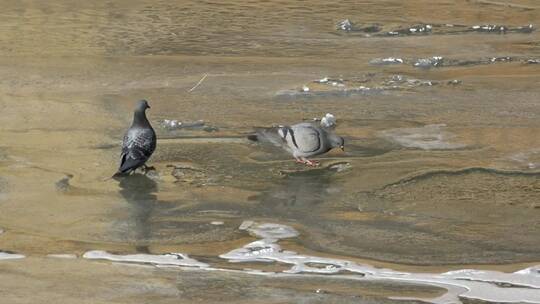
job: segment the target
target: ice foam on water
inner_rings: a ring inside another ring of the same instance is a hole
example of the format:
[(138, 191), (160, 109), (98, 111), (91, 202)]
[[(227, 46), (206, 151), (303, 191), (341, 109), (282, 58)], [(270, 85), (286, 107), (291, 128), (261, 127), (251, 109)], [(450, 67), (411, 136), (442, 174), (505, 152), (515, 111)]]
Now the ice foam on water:
[(540, 303), (540, 265), (528, 268), (512, 273), (506, 273), (494, 271), (467, 269), (452, 271), (440, 274), (434, 273), (415, 273), (399, 272), (389, 269), (382, 269), (345, 260), (304, 255), (300, 255), (295, 252), (282, 249), (277, 243), (280, 239), (298, 236), (298, 232), (293, 228), (285, 225), (267, 223), (259, 224), (252, 221), (245, 221), (241, 226), (242, 230), (246, 230), (262, 239), (250, 243), (240, 248), (219, 256), (232, 262), (279, 262), (292, 265), (290, 269), (284, 271), (284, 273), (305, 274), (337, 274), (343, 271), (347, 271), (358, 274), (347, 276), (348, 279), (365, 280), (386, 280), (441, 287), (446, 289), (447, 293), (437, 298), (425, 299), (416, 299), (438, 304), (459, 303), (460, 297), (487, 301), (504, 302), (519, 302)]
[(423, 68), (427, 68), (436, 67), (441, 65), (443, 61), (443, 57), (439, 56), (432, 56), (434, 57), (426, 58), (421, 58), (416, 61), (413, 65), (415, 67)]
[(180, 266), (203, 267), (208, 267), (209, 265), (188, 257), (187, 255), (179, 253), (173, 253), (160, 255), (144, 254), (140, 254), (118, 255), (99, 250), (87, 251), (83, 256), (83, 258), (88, 259), (109, 260), (119, 262), (126, 262), (145, 263), (159, 265)]

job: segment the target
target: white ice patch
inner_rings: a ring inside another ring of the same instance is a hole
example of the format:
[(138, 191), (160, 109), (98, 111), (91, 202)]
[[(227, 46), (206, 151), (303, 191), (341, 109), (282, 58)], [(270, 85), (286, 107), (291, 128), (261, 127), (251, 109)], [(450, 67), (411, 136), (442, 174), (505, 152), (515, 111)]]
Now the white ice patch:
[(425, 150), (435, 150), (458, 149), (466, 146), (463, 144), (449, 142), (455, 136), (448, 131), (444, 131), (446, 124), (433, 124), (418, 128), (404, 128), (392, 129), (379, 132), (380, 136), (408, 148), (417, 148)]
[(47, 257), (49, 258), (66, 259), (76, 259), (77, 257), (77, 255), (75, 254), (48, 254)]
[(430, 299), (398, 298), (394, 299), (409, 299), (422, 300), (438, 304), (460, 303), (460, 297), (497, 302), (517, 302), (540, 303), (540, 266), (532, 267), (512, 273), (505, 273), (494, 271), (467, 269), (438, 274), (434, 273), (413, 273), (399, 272), (389, 269), (382, 269), (355, 263), (351, 261), (305, 255), (300, 255), (293, 251), (283, 250), (277, 242), (281, 239), (297, 236), (298, 232), (292, 228), (284, 225), (267, 223), (259, 224), (252, 221), (246, 221), (241, 224), (241, 229), (263, 238), (219, 256), (222, 258), (227, 259), (231, 262), (278, 262), (292, 265), (290, 269), (284, 271), (284, 273), (300, 274), (304, 273), (319, 274), (335, 274), (346, 271), (358, 274), (356, 275), (348, 276), (349, 279), (373, 281), (378, 280), (386, 280), (439, 287), (447, 289), (447, 293), (439, 297)]
[(203, 267), (208, 267), (209, 265), (188, 257), (187, 255), (179, 253), (173, 253), (160, 255), (144, 254), (116, 255), (105, 251), (95, 250), (86, 252), (82, 258), (89, 259), (106, 260), (118, 262), (146, 263), (161, 266), (165, 265), (174, 266)]
[(6, 260), (17, 259), (21, 259), (25, 258), (25, 256), (20, 254), (9, 253), (5, 252), (0, 252), (0, 260)]
[(404, 60), (400, 58), (390, 57), (386, 57), (388, 58), (376, 58), (372, 59), (369, 63), (373, 65), (383, 65), (400, 64), (404, 63)]

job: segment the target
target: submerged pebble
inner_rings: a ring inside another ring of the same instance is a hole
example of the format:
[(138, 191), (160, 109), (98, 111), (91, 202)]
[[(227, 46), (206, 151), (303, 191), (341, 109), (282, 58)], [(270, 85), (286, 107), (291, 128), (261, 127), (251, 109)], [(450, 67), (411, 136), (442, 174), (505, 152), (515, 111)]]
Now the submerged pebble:
[(70, 181), (73, 177), (73, 175), (69, 174), (59, 180), (55, 183), (56, 190), (60, 192), (67, 192), (70, 188)]
[(352, 165), (348, 162), (341, 162), (339, 163), (333, 164), (329, 166), (329, 169), (334, 170), (337, 172), (342, 172), (348, 170), (352, 168)]
[(192, 184), (197, 185), (203, 185), (208, 183), (211, 181), (211, 177), (208, 176), (203, 168), (200, 168), (190, 163), (178, 163), (176, 164), (170, 164), (166, 167), (173, 168), (170, 174), (178, 181)]

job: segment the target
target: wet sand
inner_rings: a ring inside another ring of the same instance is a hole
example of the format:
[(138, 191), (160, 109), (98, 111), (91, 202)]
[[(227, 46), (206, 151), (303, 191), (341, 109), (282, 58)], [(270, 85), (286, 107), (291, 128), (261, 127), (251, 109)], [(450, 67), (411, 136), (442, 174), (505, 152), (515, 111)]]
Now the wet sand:
[[(160, 269), (125, 268), (105, 262), (47, 259), (46, 254), (81, 254), (92, 249), (124, 254), (181, 252), (229, 269), (244, 269), (244, 265), (224, 262), (217, 257), (254, 240), (237, 229), (244, 220), (286, 224), (300, 231), (299, 237), (287, 241), (289, 247), (300, 253), (346, 259), (408, 272), (440, 272), (464, 268), (516, 271), (539, 263), (540, 159), (539, 64), (528, 62), (540, 59), (539, 32), (438, 34), (385, 36), (385, 32), (425, 24), (483, 25), (497, 24), (515, 28), (540, 21), (540, 7), (536, 1), (408, 1), (274, 2), (121, 1), (104, 4), (51, 3), (7, 1), (0, 23), (0, 229), (0, 250), (25, 254), (27, 259), (1, 262), (0, 291), (23, 304), (37, 301), (25, 296), (24, 284), (34, 284), (36, 298), (56, 301), (46, 282), (35, 277), (68, 275), (66, 297), (81, 297), (70, 292), (105, 277), (118, 283), (125, 292), (114, 293), (107, 283), (87, 297), (89, 302), (153, 301), (165, 304), (181, 297), (177, 289), (181, 275)], [(322, 169), (308, 170), (294, 163), (287, 154), (244, 140), (253, 127), (318, 118), (331, 112), (338, 118), (337, 132), (346, 138), (346, 153), (335, 151), (321, 158)], [(121, 136), (130, 123), (134, 101), (145, 97), (150, 101), (149, 119), (159, 135), (158, 148), (150, 162), (158, 171), (152, 178), (138, 175), (120, 182), (108, 179), (117, 167)], [(246, 273), (218, 274), (199, 270), (187, 273), (214, 286), (232, 280), (248, 289), (267, 284), (285, 298), (258, 299), (262, 303), (280, 303), (292, 295), (309, 303), (355, 301), (351, 296), (372, 296), (380, 304), (393, 288), (373, 283), (367, 287), (348, 286), (334, 298), (312, 298), (317, 286), (349, 283), (314, 282), (312, 278), (298, 278), (300, 288), (292, 292), (260, 277), (254, 284)], [(232, 304), (248, 300), (237, 293), (217, 292), (214, 298), (197, 298), (207, 287), (203, 284), (181, 288), (190, 294), (184, 302), (212, 302), (224, 297)], [(189, 122), (202, 120), (218, 130), (184, 129), (172, 131), (160, 126), (165, 118)], [(348, 17), (357, 27), (377, 24), (383, 29), (377, 34), (336, 29), (336, 24)], [(415, 61), (442, 55), (442, 65), (428, 68), (414, 67)], [(407, 285), (396, 291), (402, 297), (424, 292), (427, 287)], [(375, 58), (402, 57), (403, 63), (387, 65), (370, 64)], [(164, 285), (163, 290), (147, 292), (137, 278)], [(325, 77), (344, 83), (343, 87), (319, 81)], [(342, 171), (329, 167), (346, 162)], [(205, 74), (204, 82), (189, 92)], [(127, 269), (119, 275), (112, 269)]]

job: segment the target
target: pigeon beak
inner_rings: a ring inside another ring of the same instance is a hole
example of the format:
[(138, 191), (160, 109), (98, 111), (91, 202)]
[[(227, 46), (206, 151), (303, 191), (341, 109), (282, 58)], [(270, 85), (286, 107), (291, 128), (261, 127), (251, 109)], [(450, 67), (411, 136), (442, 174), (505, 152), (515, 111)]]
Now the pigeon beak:
[(343, 144), (341, 147), (340, 145), (340, 149), (343, 151), (345, 151)]

